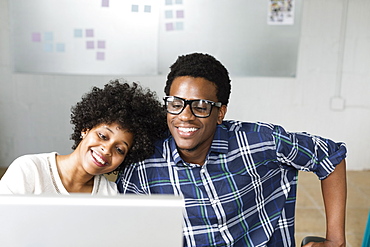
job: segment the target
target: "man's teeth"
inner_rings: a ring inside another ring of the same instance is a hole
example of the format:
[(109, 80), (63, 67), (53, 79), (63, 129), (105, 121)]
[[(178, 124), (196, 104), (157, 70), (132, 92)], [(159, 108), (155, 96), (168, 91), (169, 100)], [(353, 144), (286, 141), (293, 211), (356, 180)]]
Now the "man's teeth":
[(187, 128), (179, 127), (178, 129), (183, 132), (193, 132), (197, 130), (197, 128)]
[(102, 159), (99, 157), (101, 156), (99, 156), (94, 152), (92, 152), (93, 157), (100, 163), (103, 165), (105, 165), (106, 162)]

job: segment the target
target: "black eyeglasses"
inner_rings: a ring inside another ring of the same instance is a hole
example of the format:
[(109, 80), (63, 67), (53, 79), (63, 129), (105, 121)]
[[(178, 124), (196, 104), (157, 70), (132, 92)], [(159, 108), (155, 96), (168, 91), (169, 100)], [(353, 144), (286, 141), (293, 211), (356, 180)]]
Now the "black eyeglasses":
[(202, 99), (190, 100), (186, 100), (182, 98), (174, 96), (167, 96), (162, 99), (164, 100), (167, 112), (171, 114), (178, 115), (184, 110), (187, 105), (189, 105), (191, 110), (192, 114), (200, 118), (206, 118), (210, 116), (213, 106), (219, 107), (223, 106), (221, 102), (215, 102), (207, 100)]

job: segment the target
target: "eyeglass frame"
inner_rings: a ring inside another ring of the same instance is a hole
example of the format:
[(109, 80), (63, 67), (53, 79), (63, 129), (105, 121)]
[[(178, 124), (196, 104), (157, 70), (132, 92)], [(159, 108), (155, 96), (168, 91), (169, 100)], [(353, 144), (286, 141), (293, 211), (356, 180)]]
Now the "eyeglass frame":
[[(219, 109), (222, 105), (222, 102), (214, 102), (209, 100), (201, 99), (188, 100), (175, 96), (164, 96), (163, 99), (165, 103), (166, 112), (174, 115), (178, 115), (181, 114), (188, 104), (193, 115), (199, 118), (206, 118), (210, 116), (212, 112), (213, 106), (219, 107)], [(192, 106), (192, 103), (196, 101), (203, 101), (211, 105), (208, 115), (204, 116), (200, 116), (194, 113)], [(169, 112), (168, 109), (168, 105), (167, 100), (171, 98), (176, 99), (178, 99), (184, 102), (183, 108), (177, 113)]]

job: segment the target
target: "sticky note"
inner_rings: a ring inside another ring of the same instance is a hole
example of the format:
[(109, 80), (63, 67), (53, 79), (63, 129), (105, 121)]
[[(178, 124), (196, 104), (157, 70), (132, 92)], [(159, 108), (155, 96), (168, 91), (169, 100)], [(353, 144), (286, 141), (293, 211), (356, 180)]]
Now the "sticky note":
[(86, 49), (94, 49), (94, 41), (86, 41)]
[(184, 18), (184, 11), (183, 10), (179, 10), (177, 11), (176, 12), (176, 17), (179, 18)]
[(100, 49), (105, 49), (105, 41), (99, 40), (101, 41), (97, 41), (97, 48)]
[(86, 33), (85, 31), (86, 37), (94, 37), (94, 30), (92, 29), (86, 29)]
[(166, 10), (165, 13), (165, 17), (166, 19), (170, 19), (173, 18), (173, 11), (171, 10)]
[(173, 31), (174, 29), (173, 23), (167, 23), (165, 24), (166, 28), (166, 31)]
[(56, 51), (59, 52), (65, 52), (65, 44), (63, 43), (57, 43), (55, 49), (56, 47)]
[(33, 33), (32, 34), (32, 38), (31, 36), (32, 42), (41, 42), (41, 34), (39, 32), (35, 32)]
[(139, 10), (139, 6), (137, 5), (132, 5), (132, 9), (131, 7), (132, 12), (138, 12)]
[(53, 32), (45, 32), (44, 35), (44, 40), (47, 41), (53, 41), (54, 37)]
[(97, 52), (96, 57), (97, 60), (105, 60), (105, 53), (103, 52)]
[(144, 12), (149, 13), (151, 12), (151, 6), (149, 5), (145, 5), (144, 8)]
[(83, 37), (83, 33), (82, 29), (74, 29), (74, 37), (77, 38)]
[(176, 22), (175, 25), (175, 29), (178, 30), (183, 30), (184, 28), (184, 23), (182, 22)]
[(102, 5), (100, 6), (105, 7), (109, 7), (109, 0), (102, 0)]

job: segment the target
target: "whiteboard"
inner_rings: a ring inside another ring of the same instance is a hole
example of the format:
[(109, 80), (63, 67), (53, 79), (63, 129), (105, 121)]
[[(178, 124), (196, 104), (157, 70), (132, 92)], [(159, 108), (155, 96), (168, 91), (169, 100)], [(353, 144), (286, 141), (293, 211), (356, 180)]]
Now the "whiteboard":
[[(209, 53), (221, 61), (228, 69), (232, 76), (259, 76), (294, 77), (296, 73), (299, 40), (300, 34), (302, 1), (284, 0), (268, 0), (262, 1), (244, 0), (73, 0), (9, 0), (11, 12), (11, 25), (14, 71), (26, 73), (76, 74), (87, 75), (154, 75), (167, 74), (170, 66), (180, 55), (195, 52)], [(272, 20), (272, 4), (288, 2), (293, 3), (290, 17), (280, 22)]]

